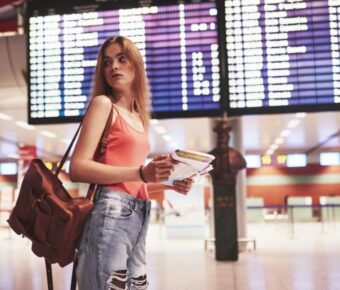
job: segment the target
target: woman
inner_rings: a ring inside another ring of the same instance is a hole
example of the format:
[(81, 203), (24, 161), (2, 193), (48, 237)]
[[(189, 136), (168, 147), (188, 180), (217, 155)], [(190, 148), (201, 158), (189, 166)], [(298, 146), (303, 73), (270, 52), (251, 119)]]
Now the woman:
[[(147, 138), (147, 131), (149, 123), (149, 114), (148, 110), (149, 96), (147, 82), (143, 60), (136, 46), (127, 38), (119, 36), (110, 38), (104, 42), (99, 52), (96, 66), (93, 98), (84, 119), (82, 129), (71, 160), (70, 173), (72, 181), (100, 184), (94, 200), (95, 205), (84, 229), (79, 248), (79, 265), (77, 271), (77, 278), (80, 290), (129, 289), (147, 289), (148, 283), (146, 274), (145, 255), (145, 238), (149, 220), (150, 206), (148, 199), (148, 192), (171, 188), (185, 195), (191, 188), (192, 180), (174, 182), (173, 186), (166, 186), (158, 183), (168, 180), (174, 165), (166, 155), (161, 155), (155, 158), (145, 166), (143, 166), (150, 148)], [(112, 127), (109, 134), (106, 152), (97, 159), (94, 155), (112, 107), (114, 111), (112, 121)]]

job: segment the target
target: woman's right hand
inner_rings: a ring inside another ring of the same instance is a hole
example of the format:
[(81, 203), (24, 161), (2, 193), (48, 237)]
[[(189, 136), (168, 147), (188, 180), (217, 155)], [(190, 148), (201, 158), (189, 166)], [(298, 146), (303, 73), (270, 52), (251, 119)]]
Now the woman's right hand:
[(167, 181), (169, 177), (174, 169), (174, 166), (171, 160), (168, 155), (162, 155), (155, 157), (152, 161), (145, 166), (142, 167), (142, 171), (145, 181), (150, 182), (155, 182), (155, 183)]

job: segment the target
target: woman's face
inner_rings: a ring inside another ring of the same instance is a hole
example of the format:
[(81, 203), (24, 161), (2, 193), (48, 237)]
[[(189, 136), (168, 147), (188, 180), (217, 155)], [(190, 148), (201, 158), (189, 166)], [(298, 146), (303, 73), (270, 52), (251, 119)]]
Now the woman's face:
[(104, 62), (103, 60), (105, 78), (109, 86), (113, 88), (114, 90), (119, 91), (131, 89), (132, 85), (135, 75), (134, 70), (131, 64), (127, 59), (124, 54), (122, 47), (118, 43), (113, 43), (106, 48), (104, 52)]

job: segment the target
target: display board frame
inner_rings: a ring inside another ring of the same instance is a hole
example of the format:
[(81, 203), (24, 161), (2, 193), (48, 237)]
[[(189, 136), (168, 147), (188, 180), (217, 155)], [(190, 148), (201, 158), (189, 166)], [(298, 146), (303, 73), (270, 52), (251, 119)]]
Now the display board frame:
[[(139, 7), (164, 6), (178, 4), (196, 4), (209, 2), (214, 3), (217, 5), (223, 4), (222, 1), (214, 1), (210, 0), (206, 1), (197, 1), (193, 0), (179, 1), (170, 0), (164, 1), (138, 1), (134, 0), (120, 1), (72, 1), (72, 3), (66, 3), (62, 1), (39, 1), (28, 1), (27, 8), (26, 27), (28, 36), (27, 39), (27, 66), (29, 69), (29, 39), (30, 37), (28, 28), (29, 26), (29, 20), (31, 16), (53, 15), (62, 14), (74, 13), (75, 11), (80, 12), (88, 12), (121, 9), (127, 9)], [(217, 28), (217, 33), (218, 53), (219, 65), (218, 63), (220, 78), (220, 99), (218, 102), (218, 108), (210, 109), (189, 110), (185, 111), (181, 110), (175, 111), (153, 111), (151, 115), (152, 118), (161, 119), (180, 118), (203, 117), (217, 117), (222, 115), (226, 107), (225, 101), (226, 99), (222, 83), (225, 79), (222, 72), (224, 65), (220, 57), (223, 49), (219, 44), (223, 36), (221, 36)], [(46, 124), (69, 123), (79, 122), (82, 118), (81, 116), (33, 117), (31, 108), (32, 104), (32, 98), (30, 95), (31, 81), (31, 72), (28, 68), (27, 80), (28, 78), (28, 122), (31, 124)], [(218, 26), (220, 26), (221, 17), (218, 13), (217, 18)], [(90, 98), (88, 95), (87, 105)], [(220, 5), (218, 9), (220, 11)]]
[[(224, 31), (220, 33), (225, 35), (225, 37), (220, 45), (226, 48), (225, 62), (226, 68), (226, 84), (225, 84), (227, 93), (226, 100), (226, 109), (228, 116), (232, 117), (236, 116), (253, 115), (278, 114), (286, 113), (309, 112), (338, 111), (340, 110), (340, 103), (330, 103), (326, 104), (317, 99), (317, 92), (315, 92), (315, 98), (314, 103), (302, 104), (303, 98), (299, 99), (301, 104), (295, 104), (271, 106), (251, 107), (233, 107), (232, 104), (233, 100), (232, 89), (230, 85), (231, 79), (229, 76), (232, 64), (227, 61), (231, 59), (230, 53), (231, 49), (230, 47), (231, 43), (227, 41), (228, 34), (226, 21), (223, 27), (218, 27)], [(313, 11), (312, 17), (316, 19), (320, 16), (317, 11), (321, 4), (319, 3), (326, 2), (329, 6), (337, 1), (330, 0), (332, 1), (302, 1), (301, 3), (297, 3), (296, 5), (301, 5), (305, 2), (309, 5), (308, 8)], [(317, 88), (323, 84), (316, 79), (320, 79), (316, 72), (315, 81), (311, 85)], [(226, 20), (226, 6), (224, 8), (219, 11), (221, 15), (220, 17)], [(257, 5), (255, 0), (253, 1), (243, 1), (251, 5)], [(340, 26), (340, 3), (339, 5), (338, 12), (339, 15), (338, 22)], [(297, 63), (301, 57), (298, 53), (295, 57)], [(261, 10), (264, 6), (266, 1), (261, 1)], [(315, 25), (319, 22), (313, 20), (311, 25)], [(261, 26), (262, 32), (268, 26)], [(305, 75), (297, 75), (296, 78), (303, 77)], [(330, 98), (335, 96), (328, 95), (324, 97)], [(331, 38), (331, 28), (329, 28), (330, 37)], [(328, 45), (332, 45), (331, 39), (329, 38), (330, 44)], [(298, 17), (299, 12), (296, 12), (296, 16)], [(340, 60), (339, 62), (339, 73), (340, 71)], [(238, 8), (243, 9), (244, 5)], [(236, 77), (233, 81), (238, 81)], [(302, 12), (300, 17), (304, 16)], [(340, 36), (339, 38), (339, 47), (340, 45)], [(243, 26), (239, 29), (245, 28)], [(339, 32), (340, 34), (340, 28), (338, 28)], [(231, 4), (233, 1), (229, 1)], [(242, 25), (245, 25), (243, 21)], [(242, 65), (246, 65), (243, 62)], [(238, 74), (238, 71), (234, 72)], [(261, 74), (265, 71), (264, 69)], [(242, 2), (242, 0), (237, 2)]]

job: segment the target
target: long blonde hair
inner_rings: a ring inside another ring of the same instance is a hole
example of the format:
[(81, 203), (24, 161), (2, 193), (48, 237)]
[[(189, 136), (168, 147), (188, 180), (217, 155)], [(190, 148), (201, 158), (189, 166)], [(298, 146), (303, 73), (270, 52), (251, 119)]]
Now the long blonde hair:
[(134, 110), (139, 113), (144, 126), (147, 128), (149, 124), (150, 114), (149, 107), (150, 97), (148, 83), (143, 59), (138, 49), (134, 43), (126, 37), (120, 36), (113, 36), (106, 40), (101, 47), (98, 54), (94, 78), (94, 87), (92, 97), (99, 95), (106, 95), (110, 97), (115, 101), (115, 94), (113, 89), (107, 84), (104, 74), (104, 53), (106, 48), (110, 45), (115, 43), (120, 44), (126, 58), (131, 64), (135, 72), (135, 76), (132, 84), (135, 95), (133, 106)]

